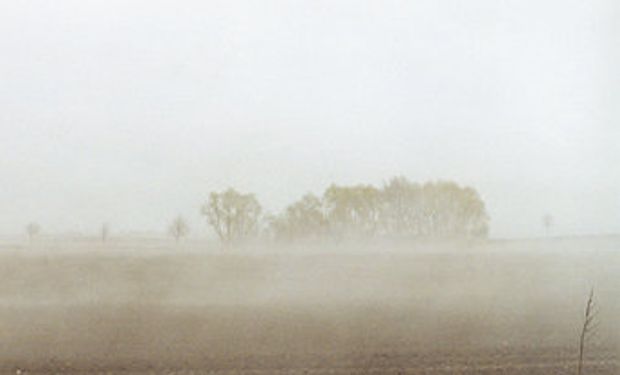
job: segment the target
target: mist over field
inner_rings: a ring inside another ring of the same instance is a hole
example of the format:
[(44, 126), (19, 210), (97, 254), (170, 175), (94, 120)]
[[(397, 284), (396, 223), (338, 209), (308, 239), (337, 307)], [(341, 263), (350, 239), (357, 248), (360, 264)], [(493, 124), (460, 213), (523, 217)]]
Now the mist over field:
[(17, 249), (4, 243), (0, 265), (0, 319), (4, 342), (0, 356), (3, 371), (52, 372), (111, 372), (192, 371), (219, 373), (476, 373), (574, 373), (583, 305), (590, 288), (594, 286), (599, 310), (596, 335), (588, 342), (587, 373), (613, 373), (618, 370), (620, 300), (617, 296), (620, 239), (616, 236), (526, 241), (494, 241), (468, 246), (451, 244), (433, 245), (351, 245), (280, 247), (252, 246), (227, 252), (218, 248), (205, 251), (205, 243), (170, 244), (170, 240), (119, 239), (103, 245), (95, 240), (63, 241)]
[(54, 2), (5, 0), (0, 3), (0, 373), (415, 374), (615, 374), (620, 372), (620, 150), (620, 48), (620, 3), (612, 0), (572, 1), (547, 0), (285, 1), (184, 1), (58, 0)]
[(620, 137), (618, 50), (618, 3), (612, 0), (578, 1), (410, 1), (261, 2), (245, 1), (134, 1), (62, 0), (51, 3), (10, 1), (0, 3), (0, 128), (1, 207), (0, 234), (20, 234), (27, 222), (36, 221), (49, 232), (92, 234), (104, 221), (121, 231), (160, 231), (179, 213), (194, 223), (194, 235), (210, 236), (198, 210), (211, 192), (231, 188), (254, 193), (267, 211), (275, 213), (305, 193), (319, 194), (330, 185), (381, 184), (399, 174), (420, 182), (445, 179), (476, 188), (489, 208), (492, 236), (517, 238), (545, 235), (539, 221), (547, 212), (555, 216), (556, 235), (619, 233), (620, 177), (617, 141)]

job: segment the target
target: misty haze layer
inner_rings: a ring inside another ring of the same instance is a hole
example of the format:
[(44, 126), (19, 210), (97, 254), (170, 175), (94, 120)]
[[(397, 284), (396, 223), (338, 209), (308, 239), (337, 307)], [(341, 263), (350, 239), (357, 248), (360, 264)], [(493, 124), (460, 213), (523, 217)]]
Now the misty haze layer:
[(275, 213), (307, 192), (320, 193), (331, 184), (369, 183), (380, 186), (388, 177), (402, 175), (416, 181), (448, 179), (477, 188), (487, 205), (491, 221), (491, 237), (542, 236), (541, 217), (548, 212), (554, 216), (553, 235), (618, 232), (620, 228), (619, 109), (619, 3), (613, 0), (583, 1), (357, 1), (260, 2), (242, 1), (62, 1), (48, 2), (3, 1), (0, 6), (0, 234), (21, 234), (27, 222), (38, 221), (45, 232), (96, 232), (105, 221), (116, 231), (162, 231), (178, 213), (188, 218), (196, 236), (209, 232), (198, 210), (211, 191), (233, 187), (255, 193), (266, 209)]
[(58, 241), (56, 250), (38, 243), (31, 251), (13, 252), (2, 246), (0, 269), (0, 321), (4, 341), (0, 351), (0, 373), (16, 373), (17, 368), (29, 373), (184, 373), (192, 371), (233, 374), (417, 374), (421, 373), (460, 374), (574, 374), (583, 304), (590, 288), (595, 286), (597, 311), (595, 335), (588, 338), (585, 374), (618, 374), (620, 300), (616, 297), (619, 274), (618, 236), (584, 239), (509, 241), (490, 241), (474, 248), (448, 245), (400, 246), (329, 246), (250, 251), (204, 253), (204, 244), (184, 243), (173, 248), (163, 241), (111, 241), (104, 245), (95, 240)]

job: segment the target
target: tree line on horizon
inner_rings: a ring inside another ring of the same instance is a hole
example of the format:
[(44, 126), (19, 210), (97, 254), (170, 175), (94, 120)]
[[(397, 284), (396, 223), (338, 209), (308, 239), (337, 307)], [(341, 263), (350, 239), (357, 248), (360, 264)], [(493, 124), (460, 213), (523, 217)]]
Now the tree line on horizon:
[[(409, 240), (480, 239), (488, 237), (489, 217), (484, 203), (475, 189), (449, 181), (419, 183), (413, 182), (404, 177), (394, 177), (380, 188), (366, 184), (344, 186), (333, 184), (326, 189), (321, 196), (309, 193), (289, 205), (277, 215), (263, 214), (263, 209), (255, 195), (250, 193), (241, 193), (232, 188), (219, 192), (212, 192), (200, 211), (221, 242), (228, 245), (241, 243), (260, 238), (286, 243), (320, 241), (338, 241), (383, 239)], [(189, 225), (182, 216), (178, 216), (169, 224), (168, 233), (178, 242), (190, 233)], [(31, 242), (42, 231), (38, 223), (29, 223), (26, 232)], [(104, 244), (110, 236), (110, 226), (105, 222), (100, 229), (100, 239)]]
[(291, 242), (325, 240), (367, 240), (381, 238), (408, 240), (425, 239), (479, 239), (488, 237), (489, 219), (484, 203), (476, 190), (470, 187), (463, 187), (452, 181), (427, 182), (422, 184), (413, 182), (404, 177), (394, 177), (381, 188), (363, 184), (348, 186), (330, 185), (321, 196), (308, 193), (276, 215), (262, 215), (263, 210), (255, 195), (241, 193), (232, 188), (219, 192), (212, 192), (201, 210), (208, 223), (224, 244), (240, 243), (259, 236), (282, 242)]

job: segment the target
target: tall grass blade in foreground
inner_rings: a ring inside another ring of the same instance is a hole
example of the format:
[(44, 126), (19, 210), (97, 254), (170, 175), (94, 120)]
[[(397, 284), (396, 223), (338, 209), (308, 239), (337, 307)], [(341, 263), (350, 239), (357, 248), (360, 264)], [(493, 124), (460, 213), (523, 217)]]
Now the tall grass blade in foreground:
[(584, 351), (586, 342), (589, 337), (589, 335), (593, 333), (595, 328), (594, 323), (596, 316), (594, 297), (594, 289), (591, 289), (586, 305), (584, 313), (584, 320), (580, 336), (578, 368), (577, 375), (582, 375), (583, 363)]

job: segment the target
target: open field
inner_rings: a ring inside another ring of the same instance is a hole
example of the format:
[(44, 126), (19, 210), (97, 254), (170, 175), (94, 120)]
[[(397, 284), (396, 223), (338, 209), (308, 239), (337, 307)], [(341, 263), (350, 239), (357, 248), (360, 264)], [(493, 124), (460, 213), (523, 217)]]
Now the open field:
[(104, 245), (66, 240), (19, 247), (4, 244), (0, 262), (0, 369), (5, 372), (139, 373), (318, 374), (575, 374), (581, 312), (589, 289), (594, 285), (599, 311), (597, 332), (587, 346), (585, 374), (617, 374), (620, 370), (620, 297), (620, 239), (594, 238), (494, 242), (465, 248), (420, 246), (414, 249), (369, 247), (356, 252), (356, 248), (252, 250), (200, 252), (197, 244), (177, 247), (164, 243), (137, 241)]

